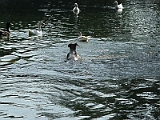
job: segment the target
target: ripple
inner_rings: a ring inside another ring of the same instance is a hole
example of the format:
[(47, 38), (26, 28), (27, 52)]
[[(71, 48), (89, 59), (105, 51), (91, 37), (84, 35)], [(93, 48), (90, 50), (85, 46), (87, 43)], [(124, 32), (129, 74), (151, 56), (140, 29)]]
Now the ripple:
[[(127, 6), (122, 13), (118, 14), (107, 5), (107, 9), (101, 5), (91, 5), (87, 8), (86, 5), (80, 5), (82, 12), (76, 19), (72, 14), (70, 6), (71, 2), (59, 1), (49, 2), (33, 0), (32, 9), (28, 9), (26, 1), (20, 1), (20, 6), (24, 8), (21, 12), (19, 5), (12, 7), (13, 13), (10, 17), (14, 20), (14, 26), (11, 26), (11, 37), (7, 40), (0, 40), (0, 119), (49, 120), (79, 120), (83, 119), (90, 120), (104, 120), (117, 119), (134, 120), (139, 119), (150, 120), (155, 120), (160, 118), (160, 109), (159, 97), (160, 85), (159, 81), (160, 77), (159, 50), (159, 18), (159, 10), (154, 2), (134, 0), (134, 5), (129, 2), (123, 2)], [(82, 57), (82, 61), (64, 62), (66, 55), (69, 51), (67, 45), (71, 42), (78, 42), (77, 53)], [(43, 20), (46, 24), (43, 28), (43, 37), (28, 37), (28, 28), (35, 29), (39, 20)], [(76, 39), (78, 31), (82, 31), (84, 34), (92, 36), (88, 43), (80, 42)], [(5, 26), (5, 16), (11, 13), (2, 9), (1, 12), (1, 24)], [(6, 3), (7, 9), (14, 4)], [(23, 7), (21, 3), (26, 3)], [(108, 4), (113, 4), (109, 2)]]
[(97, 104), (99, 105), (96, 105), (90, 109), (101, 109), (105, 107), (105, 105), (101, 104)]
[(111, 97), (115, 97), (116, 95), (112, 93), (106, 94), (96, 91), (91, 92), (94, 94), (95, 94), (100, 97), (105, 98)]
[(136, 95), (142, 98), (146, 98), (144, 99), (149, 100), (159, 101), (160, 100), (157, 95), (152, 92), (142, 92), (144, 93), (138, 94)]
[(94, 120), (108, 120), (113, 118), (116, 114), (114, 113), (106, 115), (105, 115), (99, 118), (93, 119)]
[(30, 51), (26, 50), (29, 52), (21, 53), (17, 53), (15, 52), (11, 53), (21, 58), (29, 58), (35, 55), (33, 52), (34, 51)]
[(0, 61), (5, 62), (11, 62), (16, 60), (20, 58), (19, 57), (14, 55), (6, 55), (2, 57), (0, 57)]

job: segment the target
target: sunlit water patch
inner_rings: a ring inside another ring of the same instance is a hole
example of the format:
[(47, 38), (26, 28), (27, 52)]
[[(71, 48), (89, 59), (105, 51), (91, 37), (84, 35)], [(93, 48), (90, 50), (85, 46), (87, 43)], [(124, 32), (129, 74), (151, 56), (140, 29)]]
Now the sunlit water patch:
[[(79, 5), (81, 12), (78, 17), (75, 17), (72, 12), (73, 3), (69, 2), (66, 6), (65, 2), (59, 1), (57, 6), (52, 1), (45, 4), (39, 3), (36, 8), (36, 12), (28, 11), (27, 15), (22, 17), (20, 12), (14, 18), (12, 14), (14, 24), (11, 28), (11, 34), (8, 40), (0, 39), (0, 119), (11, 119), (58, 120), (79, 120), (83, 119), (90, 120), (135, 119), (150, 119), (155, 120), (160, 119), (159, 113), (160, 89), (160, 64), (159, 25), (159, 9), (156, 4), (148, 1), (140, 1), (137, 0), (129, 2), (129, 1), (124, 2), (125, 9), (121, 12), (116, 11), (110, 1), (103, 6), (93, 5)], [(69, 51), (68, 44), (77, 42), (79, 46), (77, 46), (77, 53), (83, 58), (79, 61), (66, 61), (66, 56)], [(37, 29), (37, 22), (41, 20), (45, 21), (45, 26), (42, 27), (43, 33), (41, 37), (34, 36), (28, 37), (28, 29)], [(85, 35), (91, 36), (88, 42), (82, 42), (77, 39), (80, 31)], [(0, 23), (4, 26), (6, 21), (4, 17)], [(0, 14), (5, 16), (11, 14), (8, 12), (4, 13), (0, 12)]]

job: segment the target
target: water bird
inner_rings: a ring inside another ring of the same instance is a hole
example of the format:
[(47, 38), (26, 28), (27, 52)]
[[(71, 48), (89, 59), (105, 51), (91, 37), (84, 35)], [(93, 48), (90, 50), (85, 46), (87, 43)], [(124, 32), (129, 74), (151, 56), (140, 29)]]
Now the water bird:
[(84, 42), (88, 42), (88, 39), (91, 37), (89, 36), (83, 36), (81, 32), (79, 32), (79, 36), (78, 39)]
[(77, 17), (80, 12), (80, 9), (78, 8), (78, 4), (76, 2), (74, 5), (73, 12)]
[(124, 8), (121, 2), (119, 5), (118, 1), (114, 1), (115, 7), (117, 9), (123, 9)]
[(9, 22), (7, 22), (6, 25), (6, 30), (0, 30), (0, 37), (4, 38), (4, 37), (8, 38), (10, 35), (10, 26), (13, 24)]
[(77, 53), (76, 50), (76, 46), (79, 44), (75, 43), (71, 43), (67, 46), (70, 48), (70, 51), (67, 55), (67, 60), (75, 60), (75, 61), (80, 59), (80, 57)]
[(42, 30), (41, 26), (45, 24), (46, 23), (44, 23), (41, 21), (39, 21), (38, 24), (38, 30), (30, 30), (29, 28), (29, 36), (42, 36)]

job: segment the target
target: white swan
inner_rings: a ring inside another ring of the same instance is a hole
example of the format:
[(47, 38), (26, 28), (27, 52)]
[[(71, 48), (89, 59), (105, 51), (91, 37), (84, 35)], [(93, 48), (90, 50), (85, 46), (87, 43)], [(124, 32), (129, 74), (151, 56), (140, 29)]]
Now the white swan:
[(79, 10), (78, 5), (76, 2), (74, 5), (75, 7), (73, 8), (73, 12), (77, 17), (80, 12), (80, 8)]
[(78, 39), (84, 42), (88, 42), (88, 39), (92, 36), (83, 36), (81, 32), (79, 32), (79, 36)]
[(42, 31), (41, 26), (45, 24), (41, 21), (39, 21), (38, 24), (38, 30), (30, 30), (29, 28), (29, 36), (42, 36)]
[(81, 57), (77, 54), (76, 50), (76, 46), (79, 44), (76, 43), (71, 43), (67, 46), (70, 48), (70, 51), (67, 55), (67, 60), (75, 60), (75, 61), (80, 59)]
[(124, 8), (122, 4), (123, 3), (119, 4), (118, 3), (117, 1), (114, 1), (115, 7), (117, 9), (123, 9)]

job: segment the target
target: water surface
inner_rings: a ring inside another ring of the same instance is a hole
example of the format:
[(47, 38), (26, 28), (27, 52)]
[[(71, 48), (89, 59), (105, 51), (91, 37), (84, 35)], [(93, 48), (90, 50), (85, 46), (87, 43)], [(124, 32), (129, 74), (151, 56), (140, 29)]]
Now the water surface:
[[(140, 1), (136, 0), (132, 1), (124, 1), (124, 5), (125, 9), (121, 12), (115, 11), (112, 2), (95, 4), (82, 3), (78, 5), (82, 12), (76, 17), (72, 14), (73, 2), (66, 3), (62, 1), (58, 3), (50, 2), (44, 2), (29, 4), (30, 9), (22, 5), (24, 9), (20, 12), (18, 6), (12, 8), (12, 13), (10, 9), (13, 4), (0, 2), (1, 6), (5, 5), (0, 13), (1, 17), (0, 26), (4, 29), (5, 23), (8, 19), (14, 24), (11, 28), (11, 34), (9, 40), (0, 39), (0, 119), (3, 120), (21, 119), (26, 120), (67, 120), (119, 120), (123, 119), (140, 120), (156, 120), (160, 119), (160, 60), (160, 28), (160, 8), (155, 1)], [(79, 61), (65, 62), (66, 55), (69, 51), (68, 44), (78, 42), (77, 52), (83, 59)], [(38, 37), (34, 36), (29, 38), (28, 33), (28, 29), (37, 29), (37, 22), (41, 20), (45, 21), (45, 26), (43, 26), (43, 37)], [(79, 41), (78, 36), (79, 30), (85, 35), (91, 36), (88, 43)]]

